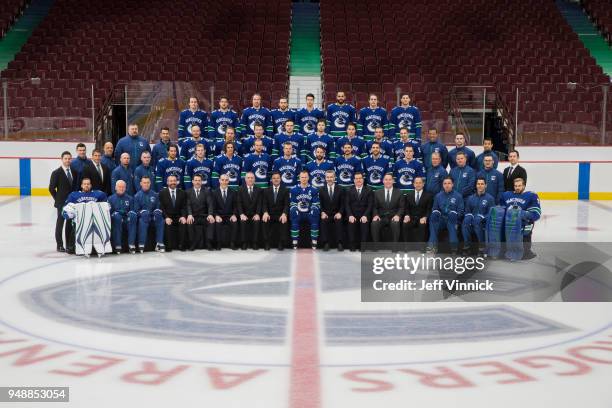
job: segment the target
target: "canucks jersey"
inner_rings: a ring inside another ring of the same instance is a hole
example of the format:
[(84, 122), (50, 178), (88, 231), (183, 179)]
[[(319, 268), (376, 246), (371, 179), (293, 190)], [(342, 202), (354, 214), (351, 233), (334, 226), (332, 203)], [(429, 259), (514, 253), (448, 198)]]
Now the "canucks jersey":
[(454, 184), (453, 189), (458, 192), (464, 197), (467, 197), (472, 194), (475, 190), (476, 174), (472, 167), (466, 165), (463, 167), (458, 166), (451, 169), (449, 174), (452, 179)]
[(281, 176), (281, 183), (286, 187), (291, 187), (297, 184), (300, 171), (302, 170), (302, 162), (299, 158), (293, 157), (287, 159), (283, 156), (275, 159), (273, 163), (273, 172), (279, 172)]
[(522, 217), (525, 222), (523, 227), (525, 234), (529, 234), (533, 227), (534, 222), (540, 219), (541, 215), (541, 210), (539, 197), (536, 193), (528, 191), (518, 194), (512, 191), (503, 192), (500, 202), (501, 205), (507, 208), (510, 207), (519, 207), (524, 213), (522, 213)]
[(400, 160), (404, 158), (404, 151), (407, 146), (412, 146), (414, 154), (413, 158), (417, 159), (422, 162), (422, 157), (421, 146), (418, 141), (413, 139), (409, 139), (405, 142), (400, 139), (393, 142), (393, 156), (396, 160)]
[[(393, 156), (393, 143), (386, 139), (382, 139), (384, 140), (378, 141), (378, 142), (380, 146), (381, 154), (387, 156), (390, 158), (394, 157)], [(366, 148), (367, 154), (371, 154), (371, 150), (372, 144), (376, 142), (377, 141), (373, 140), (366, 143)]]
[(325, 159), (318, 163), (316, 159), (307, 163), (305, 167), (309, 174), (310, 182), (311, 185), (316, 188), (319, 188), (325, 185), (325, 173), (329, 170), (333, 170), (335, 171), (333, 162)]
[(314, 133), (307, 136), (306, 139), (304, 151), (304, 155), (306, 162), (310, 161), (315, 160), (315, 148), (322, 147), (326, 151), (325, 157), (329, 159), (334, 159), (336, 155), (333, 138), (327, 134), (319, 135), (318, 133)]
[(407, 128), (409, 132), (409, 137), (415, 139), (420, 142), (421, 140), (421, 131), (422, 127), (420, 110), (415, 106), (412, 105), (407, 107), (397, 106), (391, 111), (389, 123), (389, 137), (399, 139), (400, 135), (400, 128)]
[(211, 112), (207, 134), (209, 139), (214, 141), (219, 140), (223, 140), (225, 136), (225, 133), (228, 127), (232, 127), (238, 131), (239, 121), (237, 113), (232, 108), (225, 111), (218, 109)]
[(202, 187), (206, 188), (206, 187), (210, 188), (211, 186), (213, 168), (213, 164), (212, 160), (206, 158), (201, 161), (194, 157), (187, 161), (185, 168), (184, 180), (185, 190), (191, 189), (193, 185), (192, 183), (194, 175), (198, 174), (202, 176)]
[(335, 139), (346, 136), (346, 130), (348, 123), (355, 123), (356, 119), (356, 110), (352, 105), (345, 103), (341, 105), (336, 103), (333, 103), (327, 106), (327, 128), (330, 135)]
[(99, 190), (93, 190), (88, 192), (78, 191), (74, 191), (69, 194), (64, 204), (73, 203), (98, 202), (107, 202), (107, 197), (105, 193)]
[(243, 160), (242, 175), (243, 180), (247, 172), (253, 172), (255, 176), (255, 184), (259, 187), (263, 188), (268, 187), (270, 174), (272, 169), (272, 161), (270, 155), (266, 153), (256, 154), (257, 153), (246, 154)]
[(302, 159), (302, 156), (304, 144), (304, 135), (300, 134), (294, 132), (291, 136), (285, 133), (282, 133), (275, 136), (275, 147), (273, 151), (272, 157), (276, 158), (284, 154), (283, 149), (283, 144), (288, 141), (293, 147), (293, 155), (301, 159)]
[(336, 175), (338, 180), (338, 184), (342, 186), (349, 186), (354, 184), (354, 173), (362, 171), (362, 164), (360, 159), (354, 156), (347, 157), (343, 156), (338, 156), (335, 160)]
[(206, 139), (200, 138), (197, 140), (193, 138), (189, 138), (185, 140), (180, 150), (180, 158), (185, 161), (190, 160), (195, 154), (195, 149), (198, 144), (202, 144), (205, 148), (205, 153), (207, 157), (213, 155), (215, 151), (215, 147), (212, 141)]
[(440, 165), (434, 167), (430, 167), (426, 169), (426, 179), (425, 190), (430, 193), (434, 195), (442, 190), (442, 185), (443, 181), (448, 175), (447, 171)]
[(181, 112), (179, 116), (178, 135), (178, 142), (180, 147), (188, 138), (192, 137), (191, 126), (198, 125), (201, 129), (203, 136), (208, 129), (208, 124), (207, 113), (204, 111), (199, 109), (194, 112), (189, 109), (186, 109)]
[[(219, 140), (214, 143), (214, 157), (216, 157), (224, 154), (223, 149), (226, 142), (223, 140)], [(242, 144), (242, 143), (238, 141), (233, 141), (234, 145), (234, 154), (239, 156), (243, 149)]]
[(284, 124), (288, 120), (292, 120), (295, 124), (296, 120), (296, 113), (293, 109), (282, 110), (277, 108), (271, 111), (271, 118), (273, 129), (273, 134), (279, 134), (285, 132)]
[[(254, 143), (258, 138), (254, 136), (250, 136), (243, 140), (241, 150), (242, 155), (244, 156), (247, 154), (255, 152)], [(262, 152), (267, 154), (272, 155), (274, 148), (274, 140), (266, 135), (261, 138), (263, 147)]]
[(173, 175), (177, 177), (178, 185), (179, 188), (183, 188), (183, 182), (185, 166), (185, 161), (179, 158), (172, 160), (169, 158), (165, 158), (160, 161), (157, 165), (156, 172), (156, 179), (157, 191), (161, 191), (162, 187), (167, 187), (167, 183), (166, 181), (168, 176)]
[(273, 133), (273, 126), (270, 112), (267, 108), (263, 107), (257, 108), (251, 107), (244, 109), (240, 122), (238, 134), (243, 138), (254, 134), (254, 128), (255, 124), (261, 124), (264, 128), (265, 133), (270, 137)]
[(372, 154), (362, 160), (362, 164), (367, 184), (374, 189), (379, 189), (383, 187), (383, 179), (386, 174), (392, 174), (393, 170), (390, 158), (388, 156), (380, 154), (376, 159)]
[(317, 123), (319, 119), (323, 119), (324, 115), (322, 111), (317, 108), (313, 108), (310, 112), (306, 107), (299, 109), (296, 113), (295, 117), (296, 123), (296, 127), (297, 131), (305, 135), (308, 135), (317, 131)]
[(413, 182), (416, 177), (425, 177), (425, 171), (422, 163), (415, 159), (408, 161), (403, 159), (396, 162), (393, 167), (393, 174), (395, 182), (395, 187), (399, 189), (403, 192), (414, 190)]
[(224, 174), (227, 174), (229, 178), (229, 187), (234, 189), (241, 185), (241, 173), (243, 161), (241, 157), (235, 154), (231, 158), (225, 154), (220, 154), (215, 159), (213, 163), (212, 184), (213, 188), (219, 188), (219, 177)]
[(300, 213), (306, 213), (310, 212), (313, 208), (320, 208), (320, 204), (319, 199), (318, 190), (310, 185), (304, 188), (299, 185), (297, 185), (290, 189), (290, 210), (296, 210)]
[(372, 109), (369, 107), (364, 107), (359, 111), (358, 134), (361, 136), (367, 141), (373, 140), (376, 127), (382, 127), (386, 135), (388, 132), (387, 113), (385, 109), (379, 107)]
[(347, 135), (336, 140), (335, 146), (336, 152), (337, 157), (344, 155), (343, 147), (346, 143), (350, 143), (353, 148), (353, 155), (360, 158), (366, 157), (368, 153), (367, 149), (367, 145), (364, 139), (357, 136), (350, 138)]

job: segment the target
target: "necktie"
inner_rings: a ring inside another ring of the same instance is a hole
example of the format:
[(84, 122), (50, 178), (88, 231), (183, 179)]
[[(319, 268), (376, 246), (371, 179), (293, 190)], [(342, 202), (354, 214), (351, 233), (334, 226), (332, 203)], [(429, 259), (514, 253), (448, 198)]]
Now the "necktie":
[(510, 169), (508, 173), (508, 177), (510, 180), (513, 171), (514, 169), (514, 167), (510, 167)]
[(386, 203), (389, 204), (390, 200), (390, 190), (386, 190)]
[(274, 187), (274, 203), (276, 203), (277, 199), (278, 192), (278, 188), (276, 187)]
[(333, 190), (332, 186), (329, 186), (329, 197), (332, 198), (333, 196)]
[(199, 196), (199, 189), (196, 189), (195, 192), (195, 196), (197, 200)]
[(417, 206), (418, 205), (420, 198), (420, 193), (418, 190), (416, 194), (416, 198), (415, 202)]
[(249, 187), (248, 191), (250, 199), (251, 197), (252, 199), (252, 187)]
[(70, 184), (72, 185), (73, 184), (73, 180), (70, 169), (68, 167), (66, 170), (66, 174)]
[(226, 200), (227, 195), (226, 190), (223, 190), (222, 194), (223, 198), (224, 203)]
[(97, 163), (96, 168), (97, 166), (97, 170), (100, 176), (101, 181), (103, 181), (103, 174), (102, 170), (99, 163), (98, 165)]
[(175, 192), (173, 189), (171, 192), (171, 198), (173, 206), (175, 206), (176, 202)]
[(357, 191), (358, 195), (358, 199), (360, 197), (361, 189), (362, 188), (358, 188)]

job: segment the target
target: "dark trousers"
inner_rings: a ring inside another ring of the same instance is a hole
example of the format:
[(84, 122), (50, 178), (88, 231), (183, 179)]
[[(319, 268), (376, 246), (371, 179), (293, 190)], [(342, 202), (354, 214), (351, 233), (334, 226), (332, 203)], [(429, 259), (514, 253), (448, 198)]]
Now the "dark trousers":
[(404, 240), (406, 242), (419, 242), (423, 243), (427, 242), (427, 238), (428, 224), (421, 224), (419, 219), (409, 221), (408, 223), (403, 223), (402, 227)]
[(238, 221), (234, 222), (230, 220), (231, 216), (220, 216), (223, 221), (220, 223), (215, 223), (214, 232), (215, 230), (214, 237), (218, 247), (222, 246), (223, 242), (227, 242), (227, 229), (230, 229), (229, 245), (235, 245), (238, 237), (238, 232), (239, 226)]
[(330, 216), (326, 219), (321, 219), (320, 224), (320, 241), (325, 244), (330, 244), (330, 238), (331, 232), (333, 229), (337, 243), (344, 243), (343, 236), (343, 229), (344, 217), (338, 220), (333, 218), (333, 216)]
[(207, 245), (212, 241), (214, 233), (214, 225), (207, 222), (206, 216), (202, 215), (194, 215), (194, 223), (189, 225), (187, 229), (188, 233), (189, 246), (193, 249), (200, 249)]
[(289, 240), (290, 223), (288, 218), (286, 223), (282, 224), (279, 220), (280, 216), (271, 216), (268, 222), (262, 223), (263, 231), (264, 241), (272, 246), (273, 242), (279, 245), (285, 245)]
[(260, 226), (260, 221), (256, 221), (252, 220), (252, 216), (247, 216), (250, 218), (246, 221), (240, 220), (240, 232), (241, 242), (244, 244), (250, 244), (254, 245), (258, 243), (259, 234)]
[(373, 241), (376, 242), (380, 242), (380, 238), (382, 229), (386, 226), (390, 228), (392, 235), (392, 242), (398, 242), (400, 234), (400, 222), (396, 222), (392, 221), (393, 216), (385, 216), (380, 218), (380, 220), (376, 221), (372, 221), (371, 226)]
[(186, 230), (185, 225), (180, 223), (179, 220), (180, 217), (171, 218), (173, 223), (170, 225), (165, 224), (165, 236), (164, 236), (166, 243), (165, 245), (167, 250), (178, 249), (185, 249), (185, 240)]
[(73, 228), (71, 220), (65, 220), (62, 214), (62, 208), (57, 208), (57, 215), (55, 231), (55, 238), (57, 246), (64, 246), (64, 241), (63, 237), (64, 233), (64, 224), (65, 226), (65, 240), (67, 249), (73, 249), (75, 245), (74, 240)]
[(361, 216), (355, 216), (356, 220), (354, 223), (347, 222), (347, 227), (348, 239), (351, 246), (356, 246), (360, 248), (361, 242), (368, 242), (368, 238), (370, 227), (370, 222), (362, 223), (360, 220)]

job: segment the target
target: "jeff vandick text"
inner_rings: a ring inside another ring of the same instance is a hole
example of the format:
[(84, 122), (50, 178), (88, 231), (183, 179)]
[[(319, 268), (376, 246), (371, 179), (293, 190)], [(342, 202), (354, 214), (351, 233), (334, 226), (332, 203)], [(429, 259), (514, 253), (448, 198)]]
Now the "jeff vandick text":
[(413, 281), (407, 280), (402, 280), (394, 282), (385, 282), (382, 280), (375, 280), (373, 283), (373, 288), (378, 291), (398, 290), (403, 291), (412, 291), (416, 290), (423, 291), (437, 291), (441, 290), (458, 291), (493, 291), (493, 282), (487, 279), (483, 281), (477, 280), (466, 282), (462, 282), (457, 280), (439, 279), (430, 281), (428, 280)]

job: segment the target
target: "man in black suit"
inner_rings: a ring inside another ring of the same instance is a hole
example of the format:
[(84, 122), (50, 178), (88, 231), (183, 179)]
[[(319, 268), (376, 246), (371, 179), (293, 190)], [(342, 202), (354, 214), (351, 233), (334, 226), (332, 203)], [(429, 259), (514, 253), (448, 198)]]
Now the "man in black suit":
[(186, 191), (187, 195), (187, 226), (189, 241), (189, 251), (201, 248), (205, 245), (208, 250), (213, 250), (211, 242), (213, 238), (214, 228), (214, 219), (212, 205), (212, 199), (210, 191), (202, 188), (202, 174), (195, 174), (192, 178), (192, 182), (193, 188)]
[(354, 174), (354, 186), (350, 186), (346, 192), (345, 199), (345, 212), (348, 222), (347, 229), (351, 252), (356, 250), (356, 246), (361, 246), (361, 242), (368, 242), (368, 237), (373, 206), (373, 190), (368, 186), (364, 184), (364, 177), (362, 173), (358, 172)]
[(338, 251), (343, 251), (343, 225), (344, 199), (345, 193), (344, 188), (336, 184), (336, 176), (334, 170), (328, 170), (325, 174), (326, 183), (323, 187), (319, 188), (319, 196), (321, 208), (320, 241), (324, 243), (324, 251), (328, 251), (330, 246), (330, 228), (334, 228), (337, 244)]
[(215, 218), (215, 238), (218, 250), (220, 250), (222, 245), (222, 231), (228, 227), (230, 228), (230, 246), (232, 250), (237, 250), (236, 244), (238, 232), (237, 201), (237, 193), (229, 188), (229, 177), (226, 173), (219, 176), (220, 187), (212, 192), (213, 211)]
[(72, 157), (70, 152), (64, 151), (61, 156), (62, 165), (53, 171), (50, 178), (49, 187), (49, 191), (54, 200), (54, 206), (57, 210), (57, 215), (55, 231), (55, 239), (58, 252), (65, 252), (64, 242), (63, 238), (64, 224), (66, 225), (65, 231), (66, 237), (66, 244), (69, 253), (74, 253), (74, 249), (68, 240), (71, 235), (72, 227), (72, 222), (65, 222), (62, 211), (65, 201), (70, 193), (77, 190), (77, 181), (71, 170), (70, 165)]
[(394, 180), (392, 174), (386, 174), (383, 179), (384, 188), (374, 192), (373, 215), (371, 227), (373, 240), (375, 242), (379, 242), (382, 228), (388, 225), (391, 230), (392, 236), (392, 242), (399, 242), (401, 219), (404, 213), (404, 199), (400, 189), (394, 188)]
[(237, 200), (238, 213), (240, 221), (240, 225), (242, 249), (246, 250), (250, 243), (255, 251), (258, 249), (258, 242), (262, 209), (262, 199), (263, 193), (261, 189), (255, 185), (255, 175), (251, 172), (247, 172), (244, 178), (244, 184), (239, 188)]
[(510, 163), (510, 166), (504, 169), (503, 174), (505, 191), (514, 191), (514, 180), (518, 178), (523, 179), (527, 184), (527, 172), (523, 167), (519, 165), (519, 153), (516, 149), (509, 152), (508, 158)]
[(405, 213), (403, 221), (403, 231), (404, 241), (409, 242), (426, 243), (428, 227), (427, 220), (432, 210), (433, 202), (433, 195), (424, 190), (424, 179), (421, 177), (416, 177), (413, 181), (414, 191), (409, 191), (405, 196)]
[(289, 190), (281, 184), (281, 177), (280, 173), (276, 172), (271, 175), (271, 186), (264, 191), (263, 196), (262, 215), (265, 249), (269, 250), (272, 236), (278, 237), (278, 250), (283, 250), (288, 240), (290, 226), (288, 217), (289, 213)]
[(185, 238), (185, 232), (187, 220), (187, 194), (182, 190), (177, 188), (178, 180), (175, 175), (167, 176), (167, 188), (165, 188), (159, 193), (160, 209), (162, 210), (165, 220), (165, 241), (166, 251), (169, 252), (173, 249), (178, 249), (184, 252), (186, 247)]
[(91, 161), (85, 165), (82, 174), (84, 178), (90, 178), (92, 185), (92, 190), (100, 190), (109, 196), (112, 194), (111, 187), (111, 172), (109, 168), (101, 162), (102, 156), (100, 149), (94, 149), (92, 153)]

